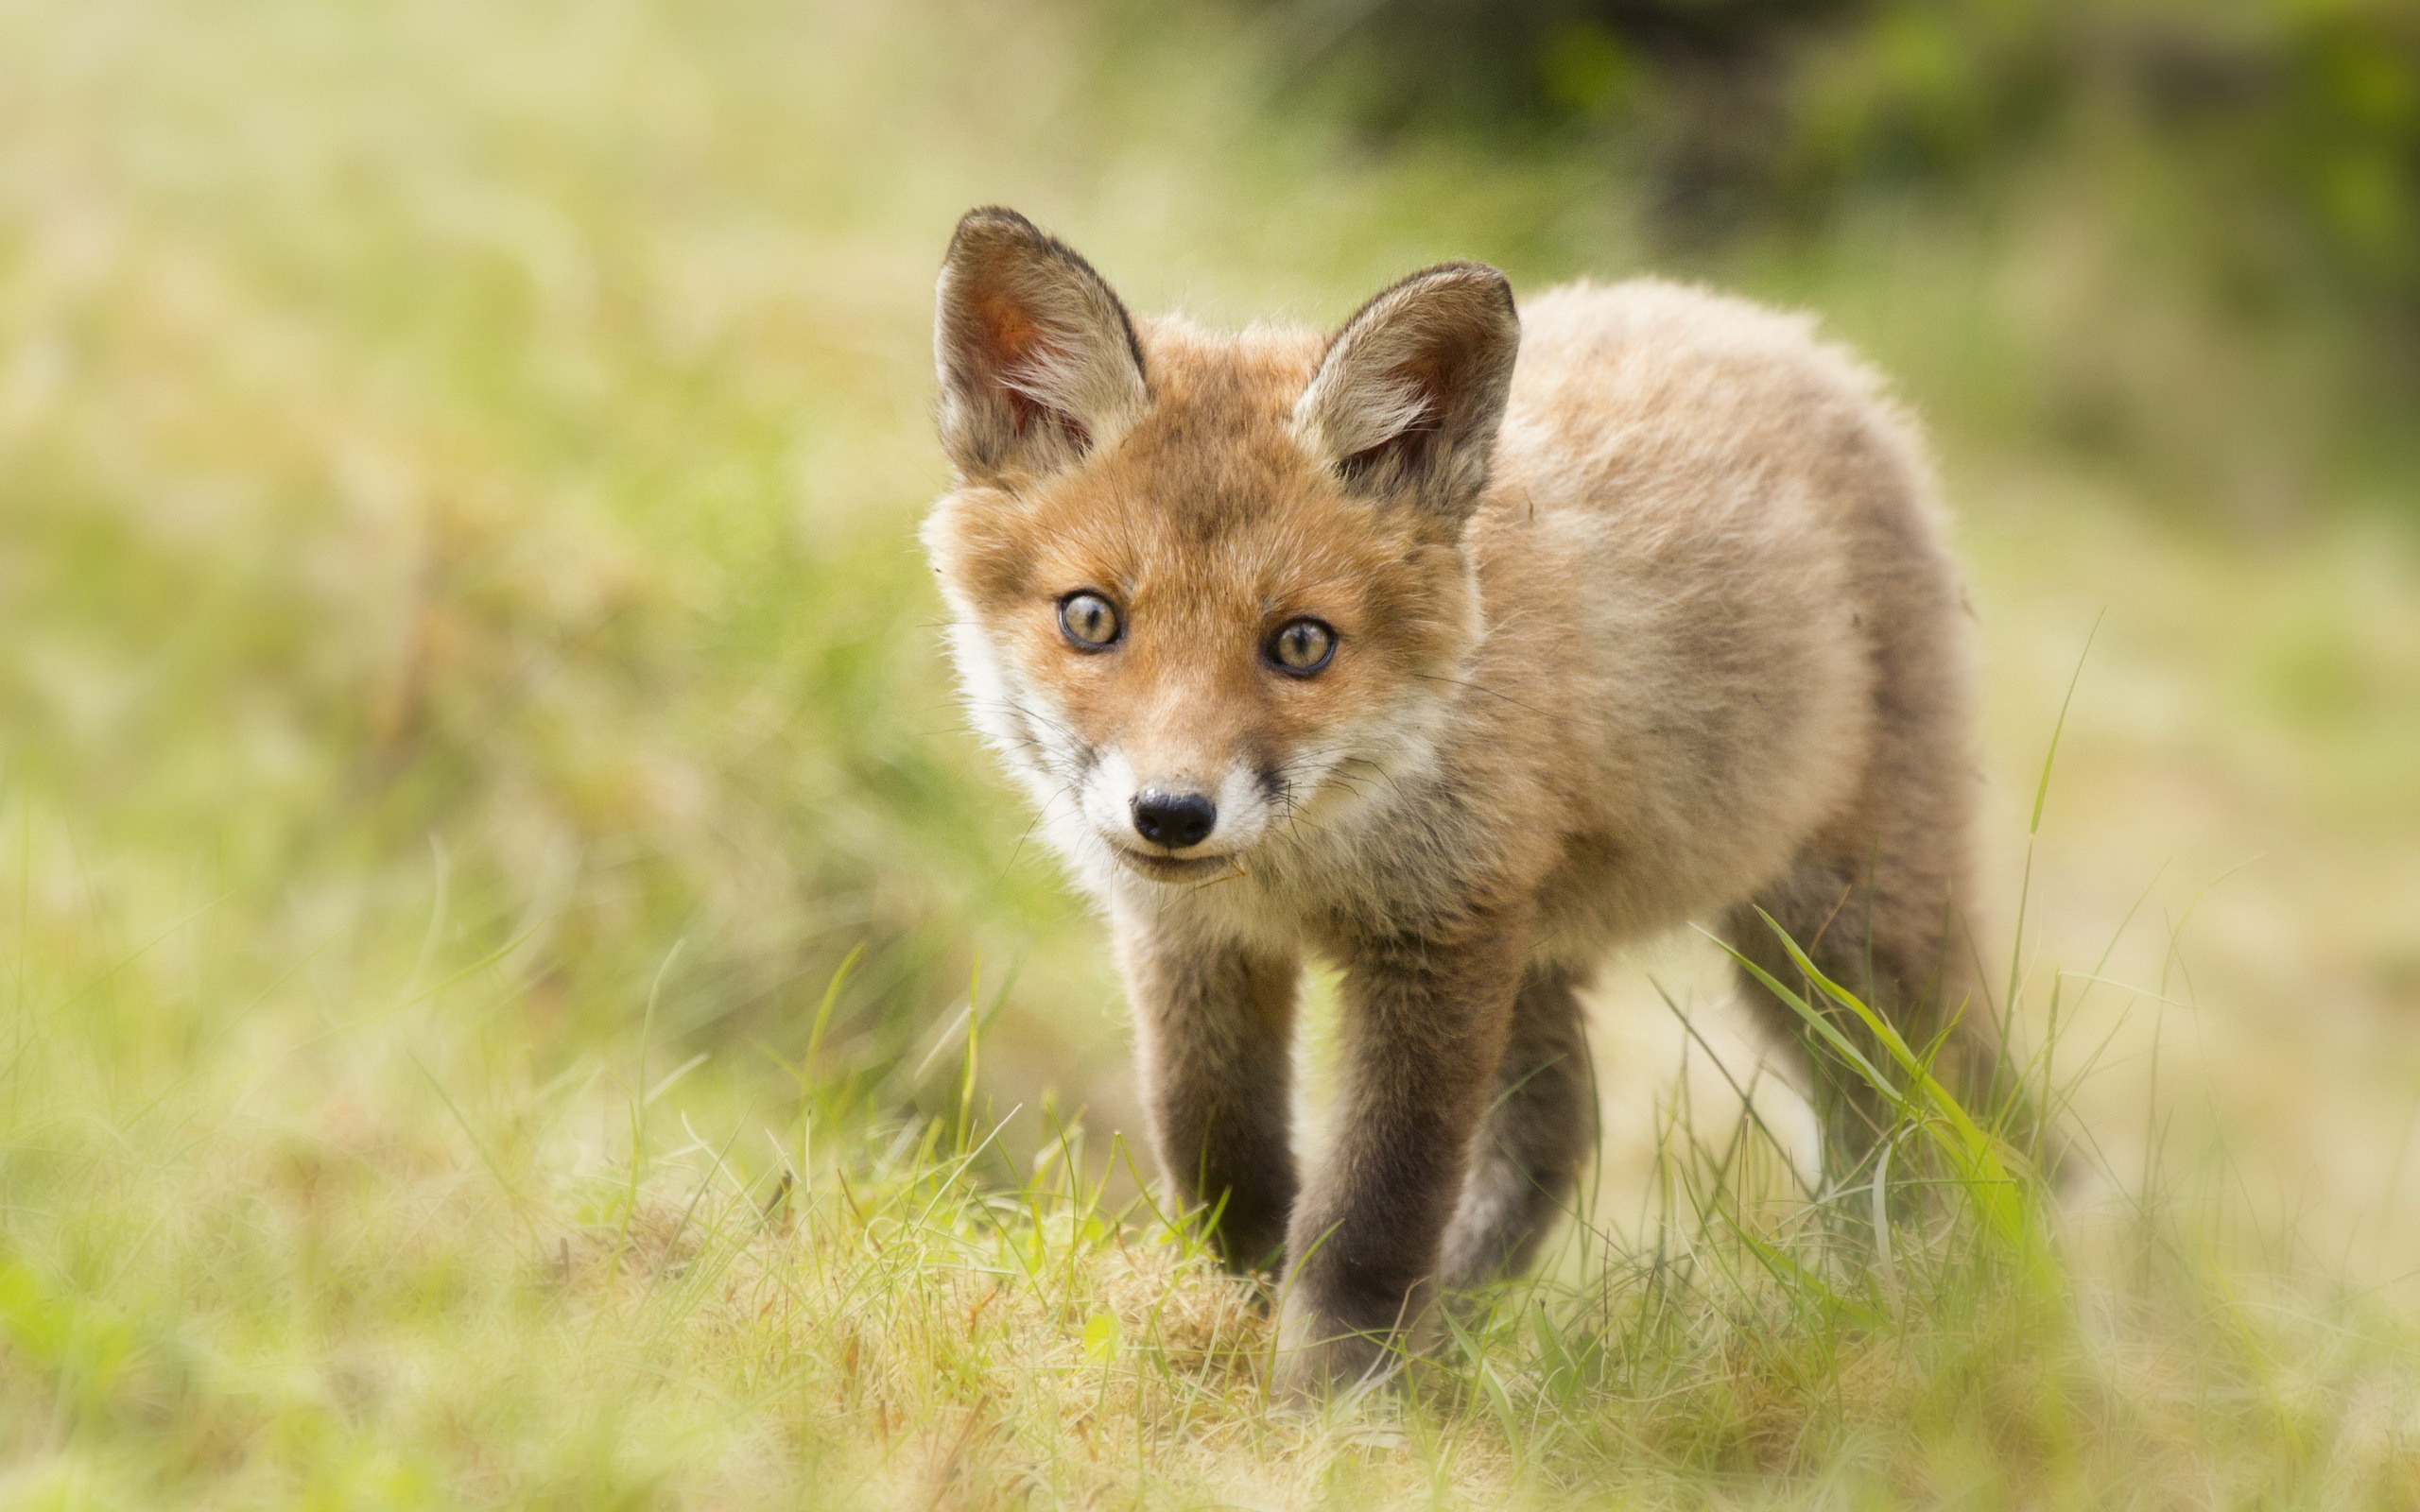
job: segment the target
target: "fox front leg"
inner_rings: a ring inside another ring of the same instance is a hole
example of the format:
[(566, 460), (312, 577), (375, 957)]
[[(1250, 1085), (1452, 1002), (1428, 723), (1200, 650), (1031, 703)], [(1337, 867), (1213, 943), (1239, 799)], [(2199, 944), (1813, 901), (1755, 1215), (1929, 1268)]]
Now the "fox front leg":
[(1289, 1230), (1276, 1385), (1296, 1397), (1373, 1378), (1385, 1370), (1396, 1348), (1418, 1334), (1436, 1295), (1442, 1243), (1465, 1179), (1471, 1146), (1495, 1079), (1526, 954), (1521, 931), (1498, 924), (1455, 941), (1409, 936), (1366, 943), (1348, 954), (1343, 990), (1341, 1109), (1333, 1148), (1296, 1208)]
[(1290, 1042), (1300, 965), (1294, 959), (1223, 943), (1210, 944), (1167, 938), (1144, 922), (1121, 921), (1118, 952), (1133, 1014), (1140, 1074), (1155, 1150), (1166, 1176), (1188, 1209), (1217, 1213), (1214, 1241), (1231, 1271), (1274, 1271), (1282, 1261), (1288, 1220), (1296, 1194), (1296, 1170), (1290, 1143)]

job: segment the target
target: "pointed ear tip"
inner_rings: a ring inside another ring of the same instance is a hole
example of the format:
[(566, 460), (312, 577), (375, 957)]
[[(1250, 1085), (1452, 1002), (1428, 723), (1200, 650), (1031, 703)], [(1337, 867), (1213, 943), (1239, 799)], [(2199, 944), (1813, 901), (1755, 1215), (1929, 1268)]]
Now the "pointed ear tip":
[(1474, 281), (1509, 284), (1509, 279), (1500, 269), (1490, 264), (1471, 259), (1454, 259), (1439, 265), (1429, 271), (1470, 279)]
[(1029, 230), (1034, 229), (1031, 220), (1011, 208), (994, 202), (973, 207), (961, 216), (958, 224), (961, 229), (980, 223), (995, 223), (1003, 226)]
[(1441, 265), (1422, 277), (1433, 280), (1435, 284), (1458, 287), (1478, 294), (1510, 309), (1513, 303), (1512, 285), (1508, 276), (1493, 266), (1472, 261), (1457, 261)]
[(994, 204), (978, 206), (966, 212), (957, 223), (949, 244), (950, 254), (954, 256), (971, 246), (986, 243), (1015, 242), (1039, 245), (1047, 238), (1028, 218), (1007, 207)]
[(1440, 264), (1410, 273), (1375, 296), (1347, 324), (1347, 328), (1382, 312), (1426, 306), (1433, 310), (1456, 310), (1489, 322), (1518, 327), (1517, 307), (1508, 277), (1496, 267), (1481, 263), (1459, 260)]

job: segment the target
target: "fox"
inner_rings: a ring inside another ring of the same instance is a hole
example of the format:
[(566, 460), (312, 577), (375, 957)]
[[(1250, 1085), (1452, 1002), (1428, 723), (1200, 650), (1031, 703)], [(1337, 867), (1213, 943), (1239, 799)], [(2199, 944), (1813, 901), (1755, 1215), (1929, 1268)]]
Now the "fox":
[[(1572, 1201), (1595, 1132), (1582, 999), (1610, 953), (1695, 921), (1731, 947), (1744, 994), (1816, 1085), (1826, 1166), (1855, 1165), (1887, 1122), (1872, 1090), (1808, 1048), (1808, 1027), (1766, 982), (1806, 981), (1779, 935), (1937, 1058), (1952, 1086), (1991, 1085), (2001, 1051), (1975, 1014), (1973, 823), (1983, 780), (1972, 731), (1971, 614), (1923, 440), (1874, 371), (1795, 316), (1673, 282), (1572, 283), (1517, 301), (1502, 271), (1467, 260), (1424, 268), (1379, 291), (1333, 332), (1268, 323), (1222, 334), (1177, 315), (1138, 320), (1084, 258), (1011, 210), (984, 206), (957, 224), (937, 282), (938, 432), (953, 478), (922, 527), (970, 721), (1032, 800), (1036, 827), (1106, 919), (1128, 1001), (1150, 1136), (1164, 1177), (1235, 1272), (1275, 1280), (1278, 1388), (1297, 1398), (1385, 1378), (1452, 1299), (1525, 1272)], [(1334, 1134), (1316, 1170), (1299, 1172), (1290, 1129), (1298, 981), (1314, 957), (1341, 972)]]

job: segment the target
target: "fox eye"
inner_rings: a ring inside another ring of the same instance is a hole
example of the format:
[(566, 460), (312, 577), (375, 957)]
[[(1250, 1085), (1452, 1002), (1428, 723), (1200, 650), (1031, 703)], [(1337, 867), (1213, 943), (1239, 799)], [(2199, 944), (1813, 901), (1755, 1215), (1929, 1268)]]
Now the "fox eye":
[(1120, 638), (1122, 627), (1116, 610), (1101, 595), (1088, 592), (1077, 592), (1060, 601), (1059, 622), (1063, 634), (1078, 648), (1089, 651), (1106, 649)]
[(1308, 676), (1322, 670), (1333, 657), (1337, 637), (1331, 627), (1317, 619), (1302, 618), (1290, 622), (1279, 628), (1268, 644), (1266, 654), (1280, 670), (1298, 676)]

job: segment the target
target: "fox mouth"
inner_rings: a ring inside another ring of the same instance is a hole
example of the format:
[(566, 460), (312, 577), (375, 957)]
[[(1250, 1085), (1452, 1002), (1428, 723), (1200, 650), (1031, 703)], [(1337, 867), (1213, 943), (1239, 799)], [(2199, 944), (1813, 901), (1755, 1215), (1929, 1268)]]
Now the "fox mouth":
[(1155, 881), (1173, 882), (1202, 880), (1231, 869), (1239, 870), (1231, 855), (1198, 856), (1188, 857), (1150, 853), (1113, 844), (1110, 848), (1118, 860), (1138, 874)]

